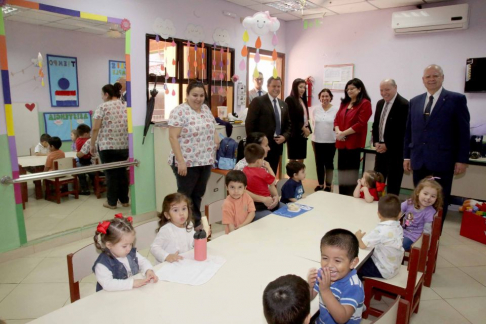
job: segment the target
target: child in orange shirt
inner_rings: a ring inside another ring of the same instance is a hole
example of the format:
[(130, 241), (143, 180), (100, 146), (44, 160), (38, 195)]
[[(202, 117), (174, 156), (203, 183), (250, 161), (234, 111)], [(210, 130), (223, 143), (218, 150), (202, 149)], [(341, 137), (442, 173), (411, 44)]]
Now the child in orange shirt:
[(65, 158), (65, 153), (59, 148), (62, 146), (62, 142), (60, 138), (58, 137), (52, 137), (48, 139), (50, 153), (47, 156), (46, 162), (45, 166), (44, 171), (49, 171), (53, 170), (53, 164), (54, 160)]
[(223, 204), (223, 215), (222, 222), (225, 226), (225, 232), (227, 234), (252, 222), (255, 216), (255, 206), (252, 198), (246, 193), (247, 179), (245, 175), (242, 171), (232, 170), (225, 176), (225, 183), (229, 194)]

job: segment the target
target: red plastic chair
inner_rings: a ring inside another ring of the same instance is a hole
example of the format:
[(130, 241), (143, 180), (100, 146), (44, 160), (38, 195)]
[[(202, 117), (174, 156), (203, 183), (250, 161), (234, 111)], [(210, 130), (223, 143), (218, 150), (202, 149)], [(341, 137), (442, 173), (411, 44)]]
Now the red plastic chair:
[(372, 322), (372, 324), (405, 324), (409, 322), (409, 309), (410, 305), (409, 302), (401, 298), (401, 296), (397, 296), (394, 303), (382, 314), (379, 318)]
[(366, 310), (363, 314), (363, 318), (367, 318), (369, 314), (376, 317), (382, 316), (383, 311), (371, 307), (370, 303), (374, 295), (384, 295), (389, 296), (393, 295), (398, 296), (399, 294), (402, 298), (410, 303), (409, 316), (412, 312), (417, 313), (419, 309), (421, 293), (424, 279), (423, 268), (419, 272), (419, 266), (425, 267), (425, 259), (427, 250), (418, 248), (426, 241), (428, 245), (428, 235), (425, 235), (421, 242), (415, 242), (412, 247), (410, 259), (408, 266), (402, 266), (398, 274), (394, 277), (390, 279), (371, 278), (365, 277), (364, 285), (365, 293), (365, 302)]
[(427, 254), (426, 267), (425, 273), (424, 284), (426, 287), (430, 287), (431, 285), (433, 273), (435, 273), (438, 254), (439, 246), (439, 242), (441, 234), (442, 226), (442, 211), (441, 209), (436, 217), (435, 215), (432, 227), (432, 232), (430, 246)]

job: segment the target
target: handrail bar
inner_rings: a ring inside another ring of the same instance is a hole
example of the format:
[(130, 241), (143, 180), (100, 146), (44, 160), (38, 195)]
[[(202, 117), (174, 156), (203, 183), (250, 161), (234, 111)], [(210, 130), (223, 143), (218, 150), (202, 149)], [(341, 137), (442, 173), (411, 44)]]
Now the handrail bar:
[(13, 179), (9, 176), (4, 176), (0, 179), (0, 183), (5, 185), (12, 184), (18, 184), (33, 180), (37, 180), (50, 179), (70, 175), (81, 174), (112, 169), (131, 166), (137, 166), (141, 163), (136, 159), (133, 161), (128, 161), (114, 162), (102, 164), (98, 164), (89, 166), (67, 169), (44, 172), (34, 173), (25, 175), (21, 175), (18, 179)]

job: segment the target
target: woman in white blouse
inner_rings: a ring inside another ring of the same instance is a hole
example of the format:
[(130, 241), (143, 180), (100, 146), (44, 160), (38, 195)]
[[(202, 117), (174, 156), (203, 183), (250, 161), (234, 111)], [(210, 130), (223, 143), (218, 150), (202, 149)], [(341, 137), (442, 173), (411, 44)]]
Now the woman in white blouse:
[(209, 107), (204, 103), (207, 97), (206, 91), (202, 82), (198, 81), (194, 81), (188, 84), (186, 92), (187, 97), (186, 102), (174, 108), (169, 117), (169, 139), (172, 149), (169, 156), (168, 162), (172, 168), (177, 182), (178, 192), (184, 194), (192, 200), (194, 215), (195, 227), (199, 227), (201, 218), (200, 206), (202, 198), (205, 194), (206, 186), (210, 176), (212, 166), (215, 160), (215, 154), (219, 146), (220, 141), (215, 131), (215, 120)]
[(334, 164), (333, 164), (336, 147), (335, 148), (336, 136), (334, 130), (334, 120), (338, 111), (337, 107), (332, 106), (331, 102), (333, 98), (333, 95), (329, 89), (322, 89), (318, 96), (321, 103), (312, 107), (312, 114), (311, 119), (313, 131), (312, 138), (312, 142), (314, 150), (318, 180), (319, 184), (315, 189), (315, 191), (323, 190), (326, 191), (331, 192), (331, 188), (333, 177)]

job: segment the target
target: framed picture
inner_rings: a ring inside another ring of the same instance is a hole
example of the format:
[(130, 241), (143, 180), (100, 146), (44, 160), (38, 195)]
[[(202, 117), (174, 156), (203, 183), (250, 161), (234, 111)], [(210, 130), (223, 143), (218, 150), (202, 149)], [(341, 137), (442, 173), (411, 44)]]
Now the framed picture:
[(122, 77), (126, 77), (126, 65), (124, 61), (121, 61), (109, 60), (109, 82), (110, 84), (114, 84), (118, 79)]
[(79, 92), (78, 85), (77, 62), (77, 57), (70, 57), (47, 54), (47, 61), (51, 104), (52, 107), (79, 107)]
[(71, 141), (71, 130), (76, 129), (79, 125), (84, 124), (89, 125), (87, 126), (92, 127), (91, 114), (87, 111), (83, 112), (71, 112), (49, 113), (44, 113), (45, 128), (45, 132), (51, 136), (57, 136), (63, 141)]

